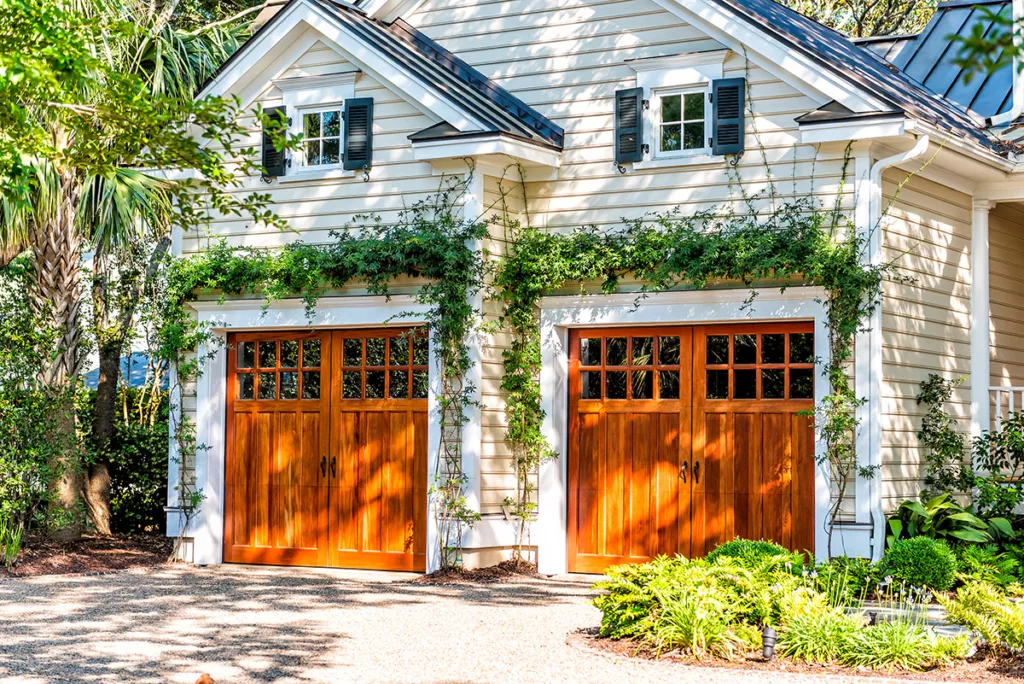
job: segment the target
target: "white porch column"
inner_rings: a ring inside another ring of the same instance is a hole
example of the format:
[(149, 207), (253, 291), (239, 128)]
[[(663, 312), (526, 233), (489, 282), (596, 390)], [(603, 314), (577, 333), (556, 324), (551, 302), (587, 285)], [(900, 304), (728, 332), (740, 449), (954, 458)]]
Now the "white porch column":
[(971, 354), (970, 369), (971, 404), (971, 435), (975, 436), (990, 428), (990, 296), (989, 273), (989, 213), (993, 205), (991, 201), (975, 199), (973, 203), (971, 242), (970, 341)]
[[(465, 408), (467, 421), (462, 428), (462, 439), (461, 443), (463, 472), (468, 480), (465, 490), (466, 504), (473, 511), (480, 512), (482, 491), (481, 475), (482, 421), (482, 350), (483, 338), (478, 328), (474, 328), (467, 346), (472, 365), (465, 380), (473, 386), (472, 400), (476, 403)], [(467, 176), (467, 184), (463, 207), (464, 219), (468, 221), (480, 219), (484, 209), (484, 179), (482, 170), (477, 169)], [(476, 312), (483, 312), (483, 291), (478, 291), (471, 297), (470, 304)], [(482, 255), (483, 245), (481, 240), (467, 241), (467, 248)]]
[[(871, 199), (872, 191), (870, 144), (858, 143), (853, 150), (855, 170), (855, 199), (854, 222), (858, 235), (864, 242), (864, 260), (870, 262), (875, 254), (873, 233), (877, 227), (872, 225)], [(856, 396), (871, 398), (872, 394), (873, 364), (873, 349), (875, 344), (880, 342), (880, 336), (875, 335), (875, 321), (871, 320), (865, 328), (858, 333), (855, 340), (854, 383)], [(871, 438), (872, 418), (880, 409), (869, 401), (858, 407), (856, 415), (859, 426), (856, 436), (855, 448), (858, 468), (868, 467), (872, 464), (871, 453), (872, 449)], [(855, 523), (866, 524), (871, 520), (872, 497), (871, 479), (862, 477), (855, 477), (854, 496), (855, 504)]]

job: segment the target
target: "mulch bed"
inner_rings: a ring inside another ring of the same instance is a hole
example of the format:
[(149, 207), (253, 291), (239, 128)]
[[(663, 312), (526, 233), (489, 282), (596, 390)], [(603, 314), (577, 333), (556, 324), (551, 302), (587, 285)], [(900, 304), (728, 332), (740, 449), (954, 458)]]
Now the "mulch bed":
[(858, 676), (940, 682), (976, 682), (984, 684), (1020, 684), (1024, 679), (1024, 657), (991, 652), (980, 648), (978, 654), (962, 664), (919, 672), (893, 671), (843, 667), (836, 665), (816, 665), (794, 662), (784, 659), (765, 661), (759, 656), (751, 656), (731, 661), (720, 660), (713, 658), (698, 660), (675, 651), (656, 655), (632, 642), (608, 639), (600, 637), (596, 628), (571, 634), (567, 640), (568, 644), (580, 649), (615, 658), (640, 658), (678, 663), (680, 667), (709, 667), (771, 673), (786, 673), (820, 675)]
[(458, 567), (440, 570), (416, 578), (410, 581), (416, 583), (435, 585), (478, 584), (498, 583), (512, 581), (517, 579), (538, 577), (536, 565), (528, 562), (516, 563), (508, 559), (494, 566), (470, 570)]
[(0, 577), (25, 577), (60, 574), (95, 573), (159, 565), (166, 562), (171, 552), (173, 541), (161, 535), (140, 535), (106, 537), (87, 535), (75, 540), (65, 541), (42, 537), (25, 538), (21, 551), (10, 572), (0, 563)]

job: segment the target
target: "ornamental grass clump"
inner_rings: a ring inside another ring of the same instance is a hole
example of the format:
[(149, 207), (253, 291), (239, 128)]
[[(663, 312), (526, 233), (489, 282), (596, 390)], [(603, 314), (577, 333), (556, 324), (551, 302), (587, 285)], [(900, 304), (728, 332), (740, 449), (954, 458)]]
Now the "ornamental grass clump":
[(852, 637), (863, 628), (863, 621), (834, 608), (830, 608), (817, 613), (811, 612), (796, 614), (789, 617), (781, 631), (778, 652), (797, 661), (812, 663), (832, 663), (838, 659)]

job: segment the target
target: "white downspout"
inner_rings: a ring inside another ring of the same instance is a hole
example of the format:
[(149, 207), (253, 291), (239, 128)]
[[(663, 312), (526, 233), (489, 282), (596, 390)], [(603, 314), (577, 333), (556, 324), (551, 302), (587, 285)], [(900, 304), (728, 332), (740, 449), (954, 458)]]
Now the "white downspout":
[[(881, 496), (881, 448), (882, 346), (882, 312), (880, 304), (874, 311), (868, 324), (869, 354), (868, 404), (870, 408), (868, 424), (861, 426), (868, 432), (868, 464), (874, 471), (869, 487), (871, 515), (873, 519), (872, 558), (879, 560), (884, 552), (885, 528), (885, 519)], [(869, 189), (869, 218), (867, 242), (867, 261), (873, 265), (880, 265), (883, 261), (881, 226), (882, 214), (882, 175), (885, 170), (920, 157), (928, 152), (930, 137), (925, 135), (908, 151), (879, 160), (871, 166)]]
[(1024, 39), (1021, 34), (1024, 29), (1024, 0), (1012, 0), (1011, 4), (1013, 43), (1015, 50), (1012, 65), (1012, 97), (1011, 108), (1006, 112), (991, 117), (986, 121), (989, 127), (999, 126), (1011, 123), (1024, 113), (1024, 74), (1021, 70), (1021, 61), (1019, 57)]

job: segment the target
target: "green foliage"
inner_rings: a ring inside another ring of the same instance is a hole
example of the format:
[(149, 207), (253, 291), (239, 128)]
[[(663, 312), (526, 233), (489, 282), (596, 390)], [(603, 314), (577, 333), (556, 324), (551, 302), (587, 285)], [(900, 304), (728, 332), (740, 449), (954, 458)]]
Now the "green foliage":
[(839, 556), (814, 566), (815, 587), (829, 597), (829, 603), (834, 606), (854, 605), (863, 600), (871, 593), (878, 579), (876, 569), (868, 559)]
[(15, 560), (24, 531), (32, 524), (45, 528), (52, 521), (50, 506), (53, 485), (62, 474), (57, 459), (68, 446), (60, 436), (59, 425), (73, 420), (73, 398), (70, 393), (45, 387), (36, 379), (39, 371), (56, 350), (56, 337), (53, 330), (40, 323), (23, 296), (29, 274), (29, 264), (19, 259), (0, 271), (0, 556), (8, 566)]
[(1000, 538), (1012, 538), (1014, 533), (1010, 524), (1005, 518), (991, 518), (985, 520), (967, 510), (952, 499), (949, 493), (937, 495), (924, 503), (910, 500), (904, 501), (888, 520), (889, 532), (887, 542), (890, 547), (898, 540), (921, 536), (953, 542), (987, 543)]
[(1013, 554), (1000, 550), (998, 546), (991, 544), (987, 545), (963, 545), (956, 549), (958, 560), (958, 571), (961, 579), (967, 582), (975, 581), (992, 583), (1004, 587), (1016, 581), (1019, 564), (1017, 559)]
[(1024, 604), (1013, 600), (997, 587), (989, 583), (972, 581), (959, 588), (955, 597), (937, 596), (939, 602), (947, 612), (947, 620), (952, 623), (962, 625), (978, 633), (990, 646), (1017, 649), (1024, 648)]
[(978, 491), (975, 502), (978, 512), (988, 517), (1007, 517), (1012, 515), (1015, 508), (1024, 501), (1024, 412), (1016, 411), (1001, 419), (998, 431), (984, 431), (973, 443), (972, 450), (979, 469), (988, 474), (975, 478), (974, 484)]
[(926, 588), (938, 591), (945, 591), (952, 587), (956, 577), (957, 563), (955, 555), (944, 542), (927, 537), (920, 536), (897, 541), (886, 551), (881, 563), (879, 574), (892, 578), (897, 585), (902, 583), (921, 589)]
[(243, 248), (235, 251), (221, 241), (200, 254), (169, 263), (160, 313), (160, 356), (177, 364), (179, 375), (194, 375), (201, 360), (188, 360), (185, 352), (212, 341), (209, 331), (196, 325), (182, 305), (205, 294), (234, 295), (257, 293), (269, 302), (291, 296), (301, 296), (310, 314), (323, 293), (359, 282), (373, 295), (390, 296), (395, 280), (404, 277), (424, 279), (415, 294), (416, 302), (427, 306), (425, 318), (440, 371), (441, 458), (429, 491), (438, 525), (443, 568), (454, 565), (460, 557), (461, 529), (480, 517), (466, 505), (464, 490), (467, 479), (462, 471), (461, 430), (467, 419), (464, 411), (474, 403), (475, 386), (465, 380), (472, 363), (466, 341), (481, 313), (473, 307), (474, 295), (484, 287), (485, 267), (482, 253), (467, 247), (487, 236), (487, 225), (475, 217), (463, 218), (461, 207), (468, 183), (464, 177), (444, 176), (437, 192), (402, 212), (397, 223), (384, 224), (379, 216), (361, 216), (347, 230), (331, 232), (333, 243), (319, 245), (293, 242), (278, 250)]
[(708, 562), (715, 562), (718, 558), (732, 559), (744, 566), (752, 569), (765, 560), (782, 557), (781, 563), (788, 563), (793, 567), (799, 568), (803, 562), (802, 554), (792, 552), (779, 545), (772, 542), (762, 540), (756, 541), (737, 538), (719, 545), (706, 556)]
[(779, 653), (795, 660), (813, 663), (832, 663), (838, 659), (853, 635), (861, 629), (863, 623), (837, 609), (829, 609), (821, 612), (798, 615), (791, 618), (781, 632), (778, 647)]
[[(922, 670), (936, 660), (936, 635), (921, 623), (900, 619), (859, 629), (848, 635), (843, 645), (839, 660), (844, 664), (856, 667), (899, 669), (914, 671)], [(950, 651), (949, 644), (942, 647), (943, 658), (947, 658)]]
[(917, 404), (928, 408), (917, 436), (925, 452), (927, 467), (924, 479), (927, 490), (922, 497), (946, 493), (969, 492), (973, 484), (973, 475), (966, 454), (967, 446), (964, 434), (958, 430), (956, 420), (945, 411), (945, 406), (956, 387), (963, 383), (964, 379), (947, 380), (936, 374), (929, 374), (928, 380), (921, 382), (921, 390), (917, 397)]

